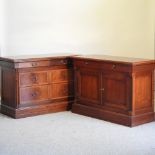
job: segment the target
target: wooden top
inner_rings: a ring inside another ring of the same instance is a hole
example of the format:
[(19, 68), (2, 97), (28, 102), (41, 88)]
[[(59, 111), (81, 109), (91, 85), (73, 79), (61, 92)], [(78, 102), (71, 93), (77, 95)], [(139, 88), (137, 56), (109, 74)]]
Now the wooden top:
[(48, 60), (57, 59), (66, 58), (81, 59), (88, 60), (99, 61), (110, 62), (114, 62), (126, 64), (130, 64), (135, 65), (141, 64), (154, 63), (155, 65), (155, 60), (143, 59), (139, 58), (123, 57), (114, 56), (102, 55), (78, 55), (63, 53), (54, 53), (56, 54), (52, 54), (36, 55), (24, 55), (14, 56), (4, 57), (0, 57), (0, 61), (15, 62), (24, 62), (33, 61)]
[(67, 58), (72, 56), (76, 56), (75, 55), (66, 53), (56, 53), (52, 54), (48, 54), (34, 55), (26, 55), (12, 56), (4, 57), (0, 57), (0, 61), (16, 62), (24, 62), (31, 61), (48, 60), (54, 59)]
[(115, 56), (101, 55), (81, 55), (77, 56), (72, 56), (72, 58), (77, 59), (83, 59), (90, 60), (99, 61), (114, 62), (128, 64), (133, 64), (135, 65), (147, 63), (154, 63), (155, 65), (155, 60), (151, 59), (153, 60), (147, 59), (138, 58), (124, 57)]

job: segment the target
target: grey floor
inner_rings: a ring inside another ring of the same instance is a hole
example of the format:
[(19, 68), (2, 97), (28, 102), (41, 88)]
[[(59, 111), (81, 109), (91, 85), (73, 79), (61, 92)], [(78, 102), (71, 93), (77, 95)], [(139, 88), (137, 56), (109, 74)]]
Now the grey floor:
[(155, 122), (131, 128), (111, 123), (104, 121), (91, 118), (71, 113), (72, 112), (61, 112), (58, 113), (43, 115), (21, 119), (16, 119), (16, 120), (0, 114), (0, 155), (155, 155)]

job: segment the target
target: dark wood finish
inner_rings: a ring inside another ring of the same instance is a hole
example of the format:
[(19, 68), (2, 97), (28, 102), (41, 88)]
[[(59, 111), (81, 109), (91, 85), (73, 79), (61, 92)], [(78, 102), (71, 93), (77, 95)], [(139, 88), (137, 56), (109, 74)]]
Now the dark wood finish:
[[(101, 119), (112, 122), (128, 126), (134, 126), (153, 121), (154, 119), (154, 76), (155, 60), (138, 59), (108, 56), (91, 55), (87, 56), (77, 56), (63, 55), (59, 55), (33, 56), (25, 56), (0, 58), (0, 65), (2, 69), (2, 97), (1, 112), (11, 117), (18, 118), (53, 112), (68, 110), (72, 108), (72, 112)], [(74, 65), (74, 71), (73, 68), (73, 63)]]
[(101, 104), (100, 95), (101, 97), (101, 85), (100, 87), (101, 81), (100, 74), (99, 72), (94, 70), (84, 69), (81, 68), (80, 70), (76, 70), (75, 75), (76, 73), (76, 96), (77, 100), (79, 100), (84, 104), (91, 104), (89, 105), (97, 104)]
[(73, 80), (73, 73), (72, 69), (63, 69), (59, 70), (52, 70), (51, 73), (51, 79), (52, 83), (57, 83), (71, 81)]
[(16, 94), (17, 92), (18, 94), (18, 89), (16, 85), (17, 85), (16, 75), (16, 71), (9, 68), (2, 67), (2, 78), (1, 82), (2, 88), (1, 100), (1, 104), (6, 104), (4, 105), (10, 106), (14, 108), (18, 107), (17, 106), (16, 101), (18, 102), (18, 100)]
[(73, 96), (74, 95), (73, 91), (74, 93), (73, 83), (71, 82), (69, 83), (60, 83), (62, 84), (55, 83), (51, 85), (51, 89), (52, 89), (51, 93), (51, 97), (52, 99), (63, 98), (68, 98), (69, 96)]
[(20, 104), (27, 103), (32, 102), (30, 103), (44, 100), (46, 100), (50, 99), (50, 96), (49, 85), (41, 85), (43, 86), (38, 86), (28, 87), (20, 88), (19, 95), (20, 93)]
[(151, 60), (135, 59), (129, 58), (122, 58), (103, 56), (99, 57), (99, 56), (77, 56), (73, 57), (75, 76), (75, 101), (73, 105), (72, 112), (101, 119), (124, 125), (129, 126), (134, 126), (153, 121), (154, 119), (154, 75), (155, 61)]
[(54, 102), (34, 106), (28, 107), (24, 107), (16, 109), (14, 109), (5, 105), (2, 104), (1, 107), (2, 108), (1, 111), (2, 113), (12, 117), (15, 118), (22, 118), (32, 116), (44, 114), (55, 112), (59, 112), (68, 110), (70, 109), (70, 105), (72, 105), (72, 101), (66, 102), (60, 102), (56, 103), (58, 102), (52, 103)]
[(74, 96), (73, 77), (72, 60), (68, 57), (63, 56), (58, 57), (54, 56), (55, 57), (40, 58), (42, 57), (36, 58), (24, 59), (0, 58), (0, 64), (2, 68), (2, 97), (1, 112), (15, 118), (18, 118), (30, 116), (46, 113), (53, 112), (68, 110), (70, 109), (73, 102)]
[(108, 109), (117, 112), (124, 113), (131, 110), (131, 104), (130, 106), (131, 100), (130, 96), (131, 92), (131, 85), (132, 85), (130, 76), (121, 72), (106, 72), (102, 73), (102, 86), (101, 91), (102, 89), (102, 103), (105, 109)]
[(22, 87), (35, 85), (48, 84), (49, 82), (49, 78), (48, 71), (39, 71), (37, 72), (28, 72), (20, 73), (19, 76), (19, 86)]

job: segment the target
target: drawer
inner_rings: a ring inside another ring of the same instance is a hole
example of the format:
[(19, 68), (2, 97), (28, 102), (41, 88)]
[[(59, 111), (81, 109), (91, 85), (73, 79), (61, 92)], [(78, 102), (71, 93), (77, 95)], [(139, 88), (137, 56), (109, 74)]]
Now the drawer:
[(97, 62), (89, 60), (76, 60), (74, 63), (76, 67), (84, 67), (97, 68), (101, 68), (103, 64), (103, 62)]
[(47, 100), (49, 97), (49, 86), (47, 85), (42, 86), (30, 87), (20, 88), (20, 103), (26, 103), (38, 101)]
[(60, 69), (58, 70), (53, 70), (49, 73), (51, 73), (51, 82), (53, 83), (67, 81), (72, 81), (73, 79), (73, 71), (70, 69)]
[(104, 70), (114, 71), (127, 72), (131, 72), (132, 68), (130, 65), (121, 64), (117, 63), (104, 63)]
[(17, 63), (15, 65), (16, 68), (22, 68), (35, 67), (39, 67), (50, 66), (50, 61), (35, 61), (31, 62), (27, 62)]
[(71, 96), (73, 96), (74, 92), (73, 83), (72, 82), (70, 83), (61, 83), (57, 84), (57, 83), (51, 85), (51, 98), (53, 99), (57, 98), (61, 98)]
[(32, 72), (20, 73), (19, 76), (19, 85), (20, 87), (29, 86), (37, 84), (47, 84), (49, 80), (48, 73), (47, 71), (42, 71), (38, 72)]
[(117, 63), (113, 62), (115, 63), (111, 62), (99, 61), (83, 60), (77, 60), (74, 62), (76, 67), (92, 68), (97, 69), (102, 69), (104, 71), (114, 71), (127, 72), (131, 72), (132, 70), (132, 69), (131, 65), (122, 64), (115, 62)]
[(66, 59), (54, 59), (56, 60), (51, 60), (51, 64), (50, 62), (51, 66), (67, 65), (68, 64), (68, 60)]

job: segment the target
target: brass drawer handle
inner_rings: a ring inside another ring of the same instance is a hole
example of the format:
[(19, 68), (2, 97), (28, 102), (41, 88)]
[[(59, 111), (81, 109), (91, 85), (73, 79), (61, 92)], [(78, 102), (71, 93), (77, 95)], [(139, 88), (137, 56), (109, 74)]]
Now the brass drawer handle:
[(38, 92), (34, 92), (30, 95), (33, 97), (39, 96), (38, 95), (39, 93)]
[(90, 63), (86, 62), (85, 61), (85, 65), (88, 65)]
[(113, 65), (112, 68), (112, 70), (116, 69), (116, 65)]
[(68, 93), (68, 91), (66, 87), (63, 91), (64, 94)]
[(37, 62), (33, 62), (32, 65), (34, 67), (38, 65), (38, 63)]
[(31, 78), (33, 82), (37, 82), (38, 79), (36, 75), (32, 75), (32, 78)]
[(101, 89), (100, 90), (100, 91), (104, 91), (104, 88), (103, 88)]
[(60, 63), (65, 64), (66, 64), (68, 63), (64, 60), (60, 60)]

